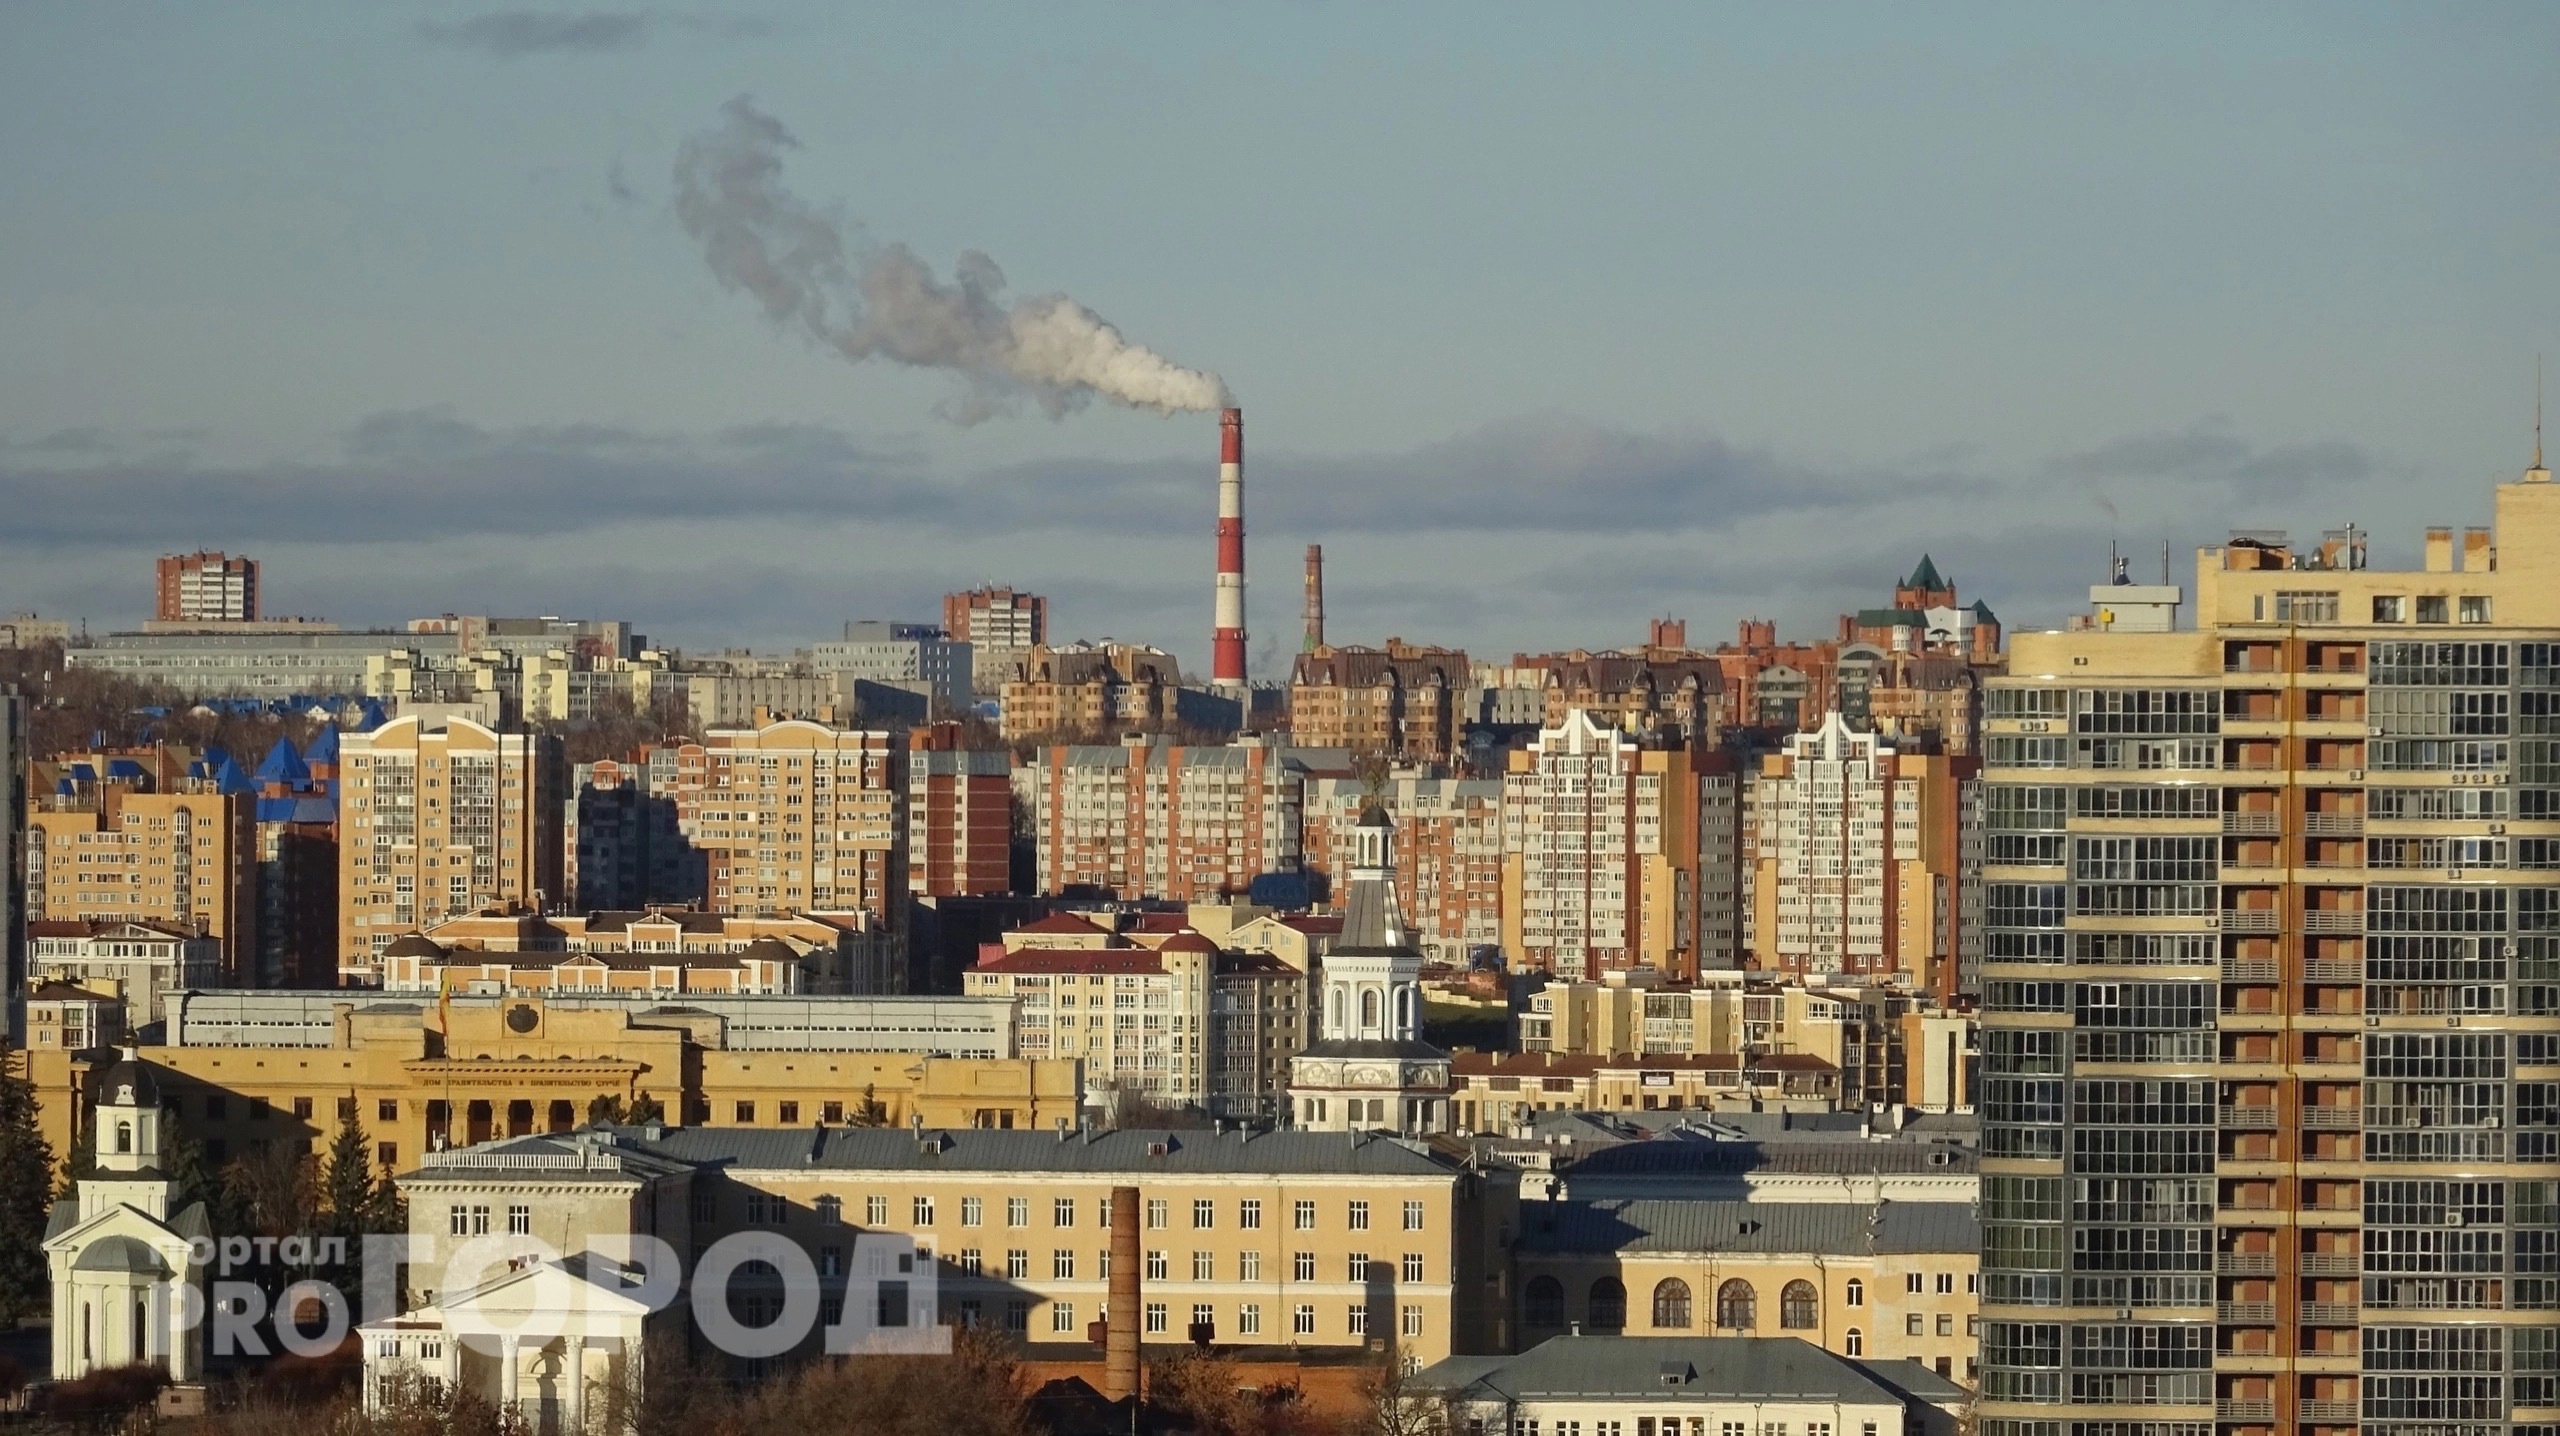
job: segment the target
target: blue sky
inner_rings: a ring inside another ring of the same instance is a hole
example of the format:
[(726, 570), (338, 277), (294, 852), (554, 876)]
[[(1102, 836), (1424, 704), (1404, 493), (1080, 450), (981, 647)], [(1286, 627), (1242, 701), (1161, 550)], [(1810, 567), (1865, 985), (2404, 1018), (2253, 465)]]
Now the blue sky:
[(1801, 633), (1868, 601), (1923, 548), (2017, 625), (2057, 623), (2117, 537), (2137, 550), (2213, 542), (2227, 526), (2365, 524), (2396, 563), (2423, 522), (2474, 522), (2528, 455), (2534, 353), (2560, 350), (2560, 11), (2547, 6), (1832, 7), (1301, 5), (768, 7), (732, 11), (12, 4), (0, 17), (0, 515), (0, 605), (121, 624), (144, 615), (150, 554), (206, 544), (257, 553), (278, 606), (361, 622), (446, 610), (611, 613), (683, 644), (809, 642), (849, 617), (927, 614), (943, 589), (994, 578), (1051, 592), (1064, 630), (1154, 640), (1205, 663), (1215, 421), (1110, 410), (949, 424), (950, 376), (822, 354), (720, 286), (671, 210), (676, 148), (742, 94), (794, 132), (785, 183), (947, 271), (963, 249), (993, 255), (1017, 294), (1067, 292), (1173, 360), (1223, 374), (1248, 412), (1257, 670), (1275, 672), (1294, 646), (1298, 555), (1325, 543), (1336, 640), (1435, 639), (1483, 651), (1631, 641), (1660, 612), (1711, 636), (1756, 613)]

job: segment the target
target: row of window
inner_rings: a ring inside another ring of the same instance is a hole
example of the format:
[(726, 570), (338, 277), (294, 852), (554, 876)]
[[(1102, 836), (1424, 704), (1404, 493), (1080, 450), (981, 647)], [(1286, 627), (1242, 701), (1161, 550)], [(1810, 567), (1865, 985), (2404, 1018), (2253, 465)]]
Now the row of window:
[[(758, 1225), (781, 1225), (789, 1220), (789, 1206), (783, 1195), (752, 1190), (746, 1193), (746, 1221)], [(936, 1195), (920, 1194), (909, 1197), (905, 1214), (911, 1227), (934, 1226), (940, 1209)], [(1004, 1226), (1020, 1229), (1032, 1225), (1033, 1199), (1022, 1195), (1003, 1198)], [(892, 1222), (892, 1199), (882, 1193), (863, 1196), (863, 1224), (878, 1228)], [(1218, 1201), (1197, 1197), (1188, 1203), (1188, 1226), (1197, 1231), (1217, 1228)], [(1078, 1224), (1079, 1198), (1054, 1196), (1049, 1203), (1049, 1226), (1070, 1229)], [(845, 1222), (844, 1197), (827, 1193), (816, 1198), (812, 1206), (819, 1225), (836, 1226)], [(1372, 1201), (1356, 1197), (1345, 1202), (1343, 1220), (1346, 1231), (1372, 1230)], [(1265, 1204), (1259, 1197), (1237, 1200), (1234, 1221), (1239, 1230), (1262, 1230)], [(1301, 1198), (1290, 1205), (1293, 1231), (1319, 1230), (1319, 1202)], [(959, 1199), (959, 1225), (965, 1228), (986, 1225), (987, 1202), (972, 1194)], [(1169, 1199), (1151, 1198), (1145, 1202), (1145, 1226), (1157, 1230), (1171, 1228), (1174, 1209)], [(1418, 1199), (1401, 1202), (1400, 1230), (1425, 1230), (1426, 1203)], [(717, 1188), (706, 1185), (695, 1190), (696, 1221), (716, 1219)], [(1096, 1225), (1108, 1227), (1111, 1217), (1108, 1198), (1094, 1202)]]

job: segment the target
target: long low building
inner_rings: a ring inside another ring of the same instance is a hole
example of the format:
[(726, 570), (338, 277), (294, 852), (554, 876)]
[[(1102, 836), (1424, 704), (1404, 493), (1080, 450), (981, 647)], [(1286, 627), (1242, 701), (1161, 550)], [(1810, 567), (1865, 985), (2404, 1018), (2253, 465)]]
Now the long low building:
[(1517, 1357), (1453, 1357), (1418, 1374), (1410, 1385), (1448, 1401), (1452, 1427), (1487, 1433), (1625, 1436), (1785, 1436), (1800, 1429), (1808, 1436), (1938, 1436), (1959, 1430), (1968, 1394), (1907, 1362), (1865, 1362), (1840, 1358), (1798, 1340), (1724, 1337), (1649, 1338), (1572, 1334), (1552, 1339)]
[[(159, 1042), (138, 1049), (160, 1072), (180, 1124), (218, 1162), (281, 1144), (324, 1144), (350, 1115), (362, 1126), (380, 1164), (395, 1168), (428, 1152), (522, 1134), (568, 1131), (594, 1114), (654, 1106), (667, 1120), (717, 1128), (805, 1128), (821, 1121), (1052, 1130), (1075, 1122), (1082, 1087), (1079, 1063), (1018, 1056), (1010, 1005), (969, 999), (691, 997), (677, 1000), (451, 995), (403, 1000), (359, 992), (215, 992), (173, 993)], [(68, 1152), (88, 1071), (112, 1053), (51, 1050), (27, 1055), (46, 1137), (56, 1152)]]

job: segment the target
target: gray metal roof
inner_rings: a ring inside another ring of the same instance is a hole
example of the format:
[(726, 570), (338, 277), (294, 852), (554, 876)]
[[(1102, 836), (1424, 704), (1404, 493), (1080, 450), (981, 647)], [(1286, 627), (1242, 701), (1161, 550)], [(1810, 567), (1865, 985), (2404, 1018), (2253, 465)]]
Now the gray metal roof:
[(1891, 1140), (1836, 1140), (1722, 1141), (1676, 1133), (1652, 1140), (1630, 1142), (1596, 1151), (1572, 1166), (1567, 1177), (1652, 1178), (1679, 1179), (1757, 1173), (1867, 1175), (1943, 1171), (1953, 1174), (1972, 1173), (1979, 1167), (1974, 1149), (1956, 1144)]
[(1970, 1253), (1979, 1250), (1979, 1230), (1972, 1207), (1950, 1202), (1819, 1203), (1643, 1199), (1523, 1203), (1521, 1249), (1559, 1253), (1740, 1253), (1854, 1255), (1902, 1253)]
[(1705, 1401), (1804, 1401), (1903, 1406), (1902, 1396), (1856, 1363), (1793, 1337), (1653, 1337), (1559, 1336), (1486, 1369), (1484, 1357), (1455, 1357), (1425, 1369), (1416, 1380), (1421, 1386), (1483, 1400), (1576, 1398)]
[(668, 1130), (645, 1149), (683, 1162), (745, 1170), (879, 1170), (1126, 1174), (1159, 1177), (1188, 1174), (1328, 1174), (1394, 1176), (1452, 1176), (1456, 1164), (1422, 1146), (1387, 1137), (1353, 1133), (1129, 1130), (1066, 1134), (978, 1129), (930, 1130), (822, 1128), (791, 1130), (700, 1127)]

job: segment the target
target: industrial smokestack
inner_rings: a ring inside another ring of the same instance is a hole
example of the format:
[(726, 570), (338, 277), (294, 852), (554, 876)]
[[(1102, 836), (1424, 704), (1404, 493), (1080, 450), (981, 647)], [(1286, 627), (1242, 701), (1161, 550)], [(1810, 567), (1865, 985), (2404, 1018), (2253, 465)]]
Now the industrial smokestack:
[(1247, 695), (1243, 492), (1243, 444), (1241, 408), (1226, 408), (1221, 415), (1222, 457), (1220, 474), (1215, 591), (1215, 627), (1213, 637), (1213, 683), (1218, 689), (1240, 699)]
[(1310, 544), (1306, 553), (1304, 625), (1304, 650), (1313, 652), (1325, 645), (1324, 626), (1323, 567), (1322, 551), (1320, 544)]
[(1140, 1189), (1134, 1186), (1117, 1186), (1111, 1189), (1110, 1260), (1105, 1315), (1105, 1398), (1114, 1402), (1138, 1396), (1141, 1334), (1140, 1270), (1141, 1264)]

